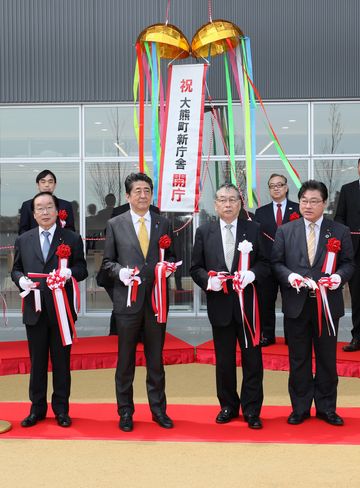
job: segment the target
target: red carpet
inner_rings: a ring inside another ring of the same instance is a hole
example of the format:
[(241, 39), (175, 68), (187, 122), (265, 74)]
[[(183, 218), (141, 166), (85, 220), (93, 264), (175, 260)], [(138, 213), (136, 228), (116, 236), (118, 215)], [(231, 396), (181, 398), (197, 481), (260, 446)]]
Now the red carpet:
[(339, 413), (345, 418), (345, 427), (331, 426), (320, 420), (313, 418), (298, 426), (289, 426), (285, 421), (290, 412), (290, 407), (264, 407), (262, 413), (264, 429), (257, 431), (249, 429), (241, 417), (225, 425), (217, 425), (214, 421), (219, 409), (217, 405), (169, 405), (168, 412), (175, 422), (175, 428), (167, 431), (151, 421), (151, 415), (147, 405), (137, 405), (134, 417), (134, 430), (130, 433), (122, 433), (118, 427), (118, 418), (115, 404), (71, 404), (70, 413), (73, 419), (72, 427), (65, 429), (58, 426), (52, 416), (30, 428), (22, 428), (19, 423), (28, 413), (30, 403), (0, 403), (0, 418), (12, 421), (13, 430), (1, 435), (0, 439), (53, 439), (98, 440), (162, 441), (177, 442), (241, 442), (309, 444), (337, 444), (360, 445), (360, 408), (338, 408)]
[[(117, 356), (117, 336), (100, 336), (98, 337), (91, 337), (81, 338), (72, 346), (71, 359), (71, 369), (76, 370), (85, 369), (116, 368)], [(19, 374), (30, 373), (30, 362), (27, 341), (16, 341), (14, 342), (0, 342), (0, 375)], [(164, 364), (180, 364), (193, 363), (195, 360), (195, 351), (193, 346), (167, 333), (165, 343), (163, 354)], [(145, 366), (145, 358), (142, 344), (139, 344), (137, 349), (136, 364), (141, 366)]]
[[(263, 364), (265, 369), (274, 370), (289, 371), (288, 350), (283, 338), (276, 338), (276, 344), (262, 349), (263, 357)], [(354, 377), (360, 377), (360, 351), (351, 353), (347, 353), (342, 350), (342, 346), (346, 343), (338, 343), (337, 348), (337, 369), (339, 376)], [(196, 347), (196, 362), (204, 364), (215, 364), (215, 355), (213, 341), (211, 340)], [(241, 366), (240, 351), (238, 347), (237, 354), (237, 365)]]

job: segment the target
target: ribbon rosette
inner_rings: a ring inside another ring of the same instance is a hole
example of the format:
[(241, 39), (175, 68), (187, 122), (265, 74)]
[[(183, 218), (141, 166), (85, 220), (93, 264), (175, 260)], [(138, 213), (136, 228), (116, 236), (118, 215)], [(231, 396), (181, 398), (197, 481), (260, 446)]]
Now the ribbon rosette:
[(253, 244), (246, 240), (244, 240), (238, 244), (238, 250), (240, 253), (238, 265), (238, 271), (245, 271), (249, 269), (250, 261), (250, 254), (253, 250)]
[(66, 210), (64, 209), (60, 209), (58, 213), (58, 216), (60, 220), (61, 227), (64, 228), (66, 224), (66, 220), (68, 216), (68, 214)]
[(58, 267), (60, 268), (63, 267), (67, 267), (68, 259), (69, 258), (71, 254), (71, 250), (70, 246), (65, 244), (62, 244), (58, 246), (55, 254), (59, 257), (59, 263)]
[(299, 213), (295, 212), (294, 212), (290, 214), (289, 219), (290, 222), (296, 220), (298, 220), (300, 217)]
[(161, 236), (159, 240), (159, 251), (160, 249), (159, 261), (164, 261), (165, 249), (168, 249), (171, 245), (172, 240), (171, 239), (167, 234), (165, 234)]
[(322, 272), (326, 274), (330, 275), (334, 273), (336, 268), (336, 257), (337, 253), (341, 250), (341, 241), (335, 238), (331, 238), (327, 240), (326, 248), (327, 246), (327, 251), (322, 269)]

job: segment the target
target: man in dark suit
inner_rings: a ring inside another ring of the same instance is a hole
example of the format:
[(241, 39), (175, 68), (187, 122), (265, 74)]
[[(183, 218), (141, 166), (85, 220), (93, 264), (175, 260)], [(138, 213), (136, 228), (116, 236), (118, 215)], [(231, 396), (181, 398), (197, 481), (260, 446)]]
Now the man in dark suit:
[[(277, 228), (281, 225), (289, 221), (290, 215), (295, 212), (299, 213), (299, 204), (287, 199), (288, 191), (287, 179), (284, 175), (276, 174), (272, 174), (268, 180), (268, 184), (270, 195), (272, 202), (257, 209), (255, 213), (255, 220), (260, 223), (261, 229), (265, 237), (265, 248), (266, 256), (270, 261), (273, 242)], [(279, 283), (272, 272), (262, 287), (261, 283), (258, 288), (259, 292), (262, 332), (262, 336), (260, 342), (261, 347), (265, 347), (275, 343), (275, 332), (276, 320), (275, 305), (279, 288)]]
[[(143, 173), (132, 174), (125, 179), (126, 197), (130, 206), (129, 210), (109, 220), (107, 225), (105, 247), (102, 268), (114, 282), (113, 301), (118, 338), (118, 361), (115, 379), (120, 429), (127, 432), (133, 430), (133, 416), (134, 410), (133, 393), (136, 347), (140, 331), (143, 335), (144, 349), (146, 359), (147, 375), (146, 383), (148, 398), (153, 420), (166, 429), (173, 427), (173, 423), (166, 413), (165, 378), (162, 356), (165, 334), (166, 323), (158, 323), (152, 307), (151, 298), (155, 275), (155, 267), (159, 260), (159, 238), (164, 235), (172, 235), (169, 220), (148, 210), (153, 194), (153, 185), (151, 179)], [(136, 301), (127, 307), (128, 292), (134, 268), (138, 268), (141, 283), (138, 288)], [(165, 261), (173, 261), (172, 247), (165, 249)]]
[[(336, 347), (339, 318), (344, 315), (344, 305), (342, 287), (351, 277), (354, 269), (353, 254), (350, 232), (346, 226), (322, 217), (327, 204), (328, 193), (326, 186), (320, 182), (312, 180), (304, 182), (299, 192), (300, 211), (303, 217), (278, 228), (272, 252), (272, 263), (274, 271), (282, 287), (282, 306), (286, 321), (290, 363), (289, 390), (293, 410), (288, 419), (288, 423), (293, 425), (300, 424), (310, 416), (310, 409), (314, 399), (316, 416), (332, 425), (343, 426), (343, 419), (336, 414), (337, 387), (338, 379), (336, 367)], [(324, 309), (324, 302), (316, 288), (321, 282), (325, 282), (327, 293), (328, 309)], [(314, 348), (316, 368), (314, 378), (312, 371), (312, 348)]]
[[(343, 347), (344, 352), (352, 352), (360, 350), (360, 301), (359, 297), (360, 283), (360, 180), (358, 179), (350, 183), (343, 185), (341, 189), (335, 216), (335, 220), (349, 227), (351, 232), (355, 232), (358, 234), (351, 234), (354, 252), (355, 271), (349, 283), (349, 288), (351, 297), (352, 317), (353, 328), (352, 329), (352, 338), (351, 342)], [(360, 158), (358, 161), (358, 172), (360, 176)]]
[[(25, 232), (38, 226), (38, 224), (35, 219), (33, 213), (31, 206), (32, 202), (32, 199), (23, 202), (20, 210), (19, 235), (23, 234)], [(36, 182), (39, 192), (47, 192), (54, 193), (56, 186), (56, 177), (54, 173), (46, 169), (39, 173), (36, 178)], [(65, 210), (67, 213), (67, 217), (65, 223), (65, 228), (75, 231), (73, 210), (71, 203), (65, 200), (58, 199), (59, 205), (59, 210)]]
[[(53, 384), (52, 409), (60, 426), (68, 428), (71, 424), (71, 419), (68, 414), (69, 408), (70, 384), (70, 353), (71, 345), (63, 346), (52, 292), (46, 283), (46, 278), (37, 278), (33, 281), (27, 277), (27, 273), (43, 273), (47, 274), (58, 268), (59, 258), (56, 254), (57, 249), (60, 244), (65, 244), (70, 247), (71, 252), (66, 267), (62, 268), (61, 273), (67, 280), (65, 287), (73, 319), (76, 320), (76, 313), (73, 306), (73, 287), (71, 281), (71, 276), (78, 281), (84, 280), (87, 276), (86, 264), (83, 251), (83, 243), (81, 237), (68, 229), (64, 229), (56, 223), (58, 214), (58, 199), (50, 192), (41, 192), (33, 198), (31, 205), (37, 226), (18, 237), (15, 243), (15, 254), (13, 267), (11, 275), (12, 279), (20, 289), (28, 292), (24, 299), (23, 314), (23, 321), (26, 327), (31, 362), (30, 385), (29, 389), (31, 404), (30, 415), (21, 422), (22, 427), (30, 427), (45, 418), (47, 410), (47, 378), (49, 351), (52, 364)], [(39, 287), (41, 299), (41, 311), (36, 311), (34, 293), (30, 293), (36, 288), (34, 281), (39, 282)]]
[[(244, 296), (244, 312), (249, 322), (254, 324), (253, 309), (254, 288), (250, 283), (254, 282), (256, 288), (258, 283), (266, 278), (270, 272), (269, 263), (264, 254), (264, 247), (259, 224), (239, 218), (241, 203), (239, 190), (233, 184), (225, 184), (216, 191), (215, 208), (220, 220), (205, 223), (197, 229), (194, 243), (190, 273), (192, 278), (206, 293), (208, 315), (212, 328), (216, 358), (216, 377), (217, 395), (222, 409), (216, 417), (216, 422), (221, 424), (226, 423), (239, 416), (240, 405), (245, 419), (251, 429), (262, 429), (260, 414), (263, 398), (263, 389), (262, 384), (263, 374), (262, 355), (259, 345), (254, 345), (248, 326), (244, 323), (239, 301), (239, 296), (228, 282), (228, 294), (222, 289), (221, 276), (215, 274), (220, 272), (234, 273), (238, 268), (240, 253), (238, 249), (239, 242), (253, 248), (249, 255), (250, 260), (248, 269), (241, 271), (241, 286)], [(236, 343), (240, 344), (243, 378), (240, 397), (237, 392), (236, 363)], [(209, 279), (209, 271), (216, 272)]]

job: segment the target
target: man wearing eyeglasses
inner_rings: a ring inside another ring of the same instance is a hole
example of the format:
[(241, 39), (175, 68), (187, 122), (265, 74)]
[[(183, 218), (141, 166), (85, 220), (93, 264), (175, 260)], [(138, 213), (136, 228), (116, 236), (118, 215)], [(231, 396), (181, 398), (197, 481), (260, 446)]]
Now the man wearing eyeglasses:
[[(278, 227), (283, 224), (289, 222), (290, 215), (295, 212), (299, 213), (299, 207), (298, 203), (288, 200), (287, 197), (289, 189), (287, 183), (287, 178), (283, 175), (274, 173), (269, 177), (268, 184), (271, 201), (272, 202), (258, 208), (255, 213), (255, 220), (260, 223), (261, 229), (265, 237), (265, 250), (267, 258), (270, 260), (274, 238)], [(261, 347), (265, 347), (275, 343), (275, 334), (276, 320), (275, 305), (279, 289), (279, 283), (272, 271), (264, 285), (259, 285), (260, 308), (261, 314), (262, 337), (260, 343)], [(286, 336), (286, 327), (285, 329), (285, 338)]]
[[(272, 266), (282, 288), (282, 308), (286, 321), (290, 367), (288, 387), (293, 410), (288, 419), (288, 423), (292, 425), (300, 424), (310, 417), (310, 410), (314, 399), (316, 411), (316, 417), (334, 426), (343, 426), (343, 420), (336, 412), (337, 387), (338, 381), (336, 366), (336, 351), (338, 326), (340, 317), (344, 315), (344, 305), (342, 286), (351, 278), (354, 268), (352, 243), (349, 229), (344, 225), (325, 218), (323, 214), (327, 204), (328, 194), (326, 186), (321, 182), (310, 180), (302, 184), (298, 194), (302, 218), (293, 221), (278, 227), (272, 252)], [(312, 371), (312, 348), (315, 354), (315, 375)]]
[[(360, 287), (360, 178), (350, 183), (343, 185), (340, 192), (336, 213), (334, 219), (348, 226), (352, 234), (352, 240), (354, 251), (355, 271), (349, 283), (349, 288), (351, 297), (352, 317), (353, 328), (352, 329), (352, 338), (351, 342), (343, 347), (344, 352), (354, 352), (360, 350), (360, 297), (359, 293)], [(360, 160), (359, 158), (357, 168), (360, 177)]]
[[(20, 211), (20, 218), (18, 235), (20, 235), (29, 230), (38, 226), (31, 207), (32, 199), (23, 202)], [(39, 192), (45, 192), (54, 193), (57, 182), (55, 174), (52, 171), (45, 169), (38, 174), (36, 178), (36, 184)], [(70, 202), (66, 200), (58, 199), (59, 205), (59, 210), (65, 210), (67, 214), (67, 217), (65, 221), (64, 227), (69, 229), (75, 231), (73, 208)]]
[[(239, 416), (240, 407), (250, 429), (262, 429), (260, 414), (263, 398), (263, 390), (262, 386), (263, 372), (261, 349), (253, 340), (249, 327), (254, 328), (254, 288), (270, 274), (269, 263), (264, 254), (264, 246), (259, 224), (240, 218), (241, 202), (239, 191), (233, 184), (223, 184), (216, 193), (215, 208), (220, 220), (205, 223), (197, 229), (193, 251), (190, 272), (192, 278), (206, 293), (208, 315), (212, 328), (216, 358), (216, 380), (217, 394), (221, 408), (216, 418), (216, 423), (224, 424)], [(239, 264), (249, 263), (240, 272), (241, 286), (241, 297), (233, 288), (230, 280), (225, 289), (223, 283), (227, 275), (233, 275), (239, 268)], [(236, 361), (236, 344), (240, 344), (243, 378), (240, 396), (237, 392)], [(240, 262), (239, 244), (246, 245), (250, 252), (246, 256), (241, 253), (244, 263)], [(240, 303), (243, 299), (243, 310)]]
[[(73, 321), (77, 319), (74, 307), (72, 276), (77, 282), (84, 280), (88, 276), (83, 250), (83, 243), (80, 236), (69, 230), (57, 225), (59, 200), (50, 192), (41, 192), (32, 199), (31, 206), (37, 226), (18, 237), (15, 243), (15, 254), (13, 267), (11, 275), (13, 281), (25, 295), (23, 305), (23, 321), (26, 327), (31, 363), (30, 381), (29, 392), (31, 404), (30, 414), (21, 423), (22, 427), (31, 427), (46, 417), (47, 409), (47, 391), (49, 354), (52, 364), (53, 390), (51, 405), (58, 425), (62, 427), (70, 427), (72, 421), (69, 415), (70, 377), (70, 353), (71, 345), (63, 346), (58, 318), (59, 313), (52, 292), (48, 286), (44, 277), (34, 278), (28, 278), (29, 273), (48, 274), (59, 267), (59, 258), (56, 254), (58, 246), (62, 244), (67, 245), (70, 249), (71, 254), (67, 259), (66, 267), (62, 267), (61, 274), (66, 280), (64, 290), (68, 299), (69, 306)], [(36, 290), (40, 290), (41, 307), (36, 301)]]

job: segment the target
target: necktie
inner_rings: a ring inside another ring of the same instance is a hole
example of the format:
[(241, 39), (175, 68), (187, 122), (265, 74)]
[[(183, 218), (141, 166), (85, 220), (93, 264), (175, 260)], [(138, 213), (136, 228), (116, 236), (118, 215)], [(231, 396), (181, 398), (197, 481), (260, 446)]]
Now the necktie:
[(149, 243), (149, 238), (147, 230), (145, 223), (145, 220), (142, 216), (139, 220), (140, 224), (139, 228), (138, 237), (141, 249), (144, 256), (145, 258), (146, 256), (148, 251)]
[(225, 235), (225, 260), (228, 270), (231, 271), (235, 248), (235, 243), (233, 234), (231, 230), (233, 226), (232, 224), (228, 224), (224, 226), (226, 230)]
[(282, 214), (281, 207), (282, 205), (278, 203), (277, 205), (276, 222), (277, 226), (281, 226), (282, 224)]
[(316, 241), (315, 230), (315, 223), (310, 223), (309, 226), (309, 231), (307, 239), (307, 244), (309, 261), (311, 266), (312, 266), (314, 260), (315, 254)]
[(50, 232), (46, 231), (42, 231), (42, 235), (44, 236), (44, 240), (42, 248), (42, 252), (44, 260), (45, 261), (46, 261), (50, 247), (50, 239), (49, 241)]

